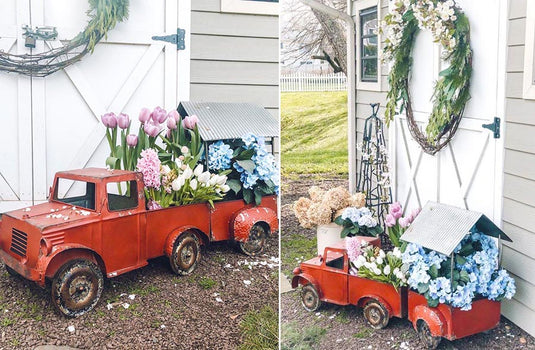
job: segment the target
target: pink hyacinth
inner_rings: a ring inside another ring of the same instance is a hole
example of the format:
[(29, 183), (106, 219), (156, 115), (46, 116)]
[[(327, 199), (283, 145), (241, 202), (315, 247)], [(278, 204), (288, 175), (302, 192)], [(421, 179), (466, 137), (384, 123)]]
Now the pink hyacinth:
[(390, 213), (395, 219), (399, 219), (402, 215), (402, 208), (400, 203), (398, 202), (396, 202), (390, 205)]
[(394, 227), (392, 226), (396, 225), (396, 220), (392, 214), (387, 214), (385, 220), (385, 225), (388, 227)]
[(143, 127), (143, 129), (148, 136), (152, 137), (156, 137), (160, 131), (160, 127), (151, 123), (146, 123)]
[(150, 200), (147, 205), (149, 210), (154, 210), (161, 209), (162, 207), (158, 202), (154, 200)]
[(135, 147), (137, 145), (138, 141), (138, 136), (133, 134), (128, 134), (126, 138), (126, 142), (129, 147)]
[(128, 115), (124, 113), (119, 113), (121, 114), (117, 117), (117, 121), (119, 128), (123, 129), (127, 129), (130, 125), (131, 121), (129, 116)]
[(112, 111), (101, 116), (101, 119), (105, 127), (113, 129), (116, 128), (117, 124), (117, 118), (116, 116)]
[(151, 148), (141, 151), (141, 157), (138, 161), (137, 166), (137, 170), (143, 174), (143, 180), (146, 188), (154, 188), (159, 191), (161, 185), (160, 174), (160, 167), (161, 163), (155, 150)]
[(151, 114), (151, 118), (155, 124), (156, 123), (160, 124), (164, 123), (167, 118), (167, 112), (163, 109), (160, 107), (156, 107)]
[(362, 252), (361, 248), (362, 244), (361, 240), (357, 237), (347, 237), (345, 240), (346, 249), (348, 254), (348, 257), (350, 261), (356, 261), (358, 257), (362, 254)]
[(189, 129), (194, 129), (197, 124), (199, 120), (197, 116), (195, 115), (191, 115), (193, 116), (188, 116), (183, 119), (182, 124), (183, 127)]
[(148, 121), (151, 115), (151, 113), (149, 109), (147, 108), (142, 108), (141, 110), (138, 118), (141, 123), (144, 124)]

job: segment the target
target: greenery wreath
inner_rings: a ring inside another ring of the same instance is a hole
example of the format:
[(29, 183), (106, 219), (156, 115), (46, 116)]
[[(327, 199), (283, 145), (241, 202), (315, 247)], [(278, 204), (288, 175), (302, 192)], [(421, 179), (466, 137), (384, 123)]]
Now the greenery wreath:
[(0, 69), (9, 72), (15, 72), (30, 76), (43, 77), (62, 69), (71, 64), (79, 60), (88, 52), (92, 53), (96, 45), (102, 38), (107, 36), (108, 31), (114, 28), (116, 24), (128, 18), (128, 14), (129, 0), (89, 0), (89, 6), (88, 15), (90, 19), (85, 29), (63, 46), (58, 48), (54, 48), (45, 52), (33, 55), (24, 54), (22, 55), (11, 54), (6, 52), (0, 52)]
[[(387, 97), (385, 116), (385, 122), (389, 125), (395, 115), (401, 113), (405, 110), (410, 131), (412, 135), (426, 153), (434, 154), (447, 145), (455, 133), (462, 117), (466, 103), (470, 98), (469, 89), (472, 70), (472, 51), (470, 45), (470, 25), (467, 17), (455, 4), (453, 0), (442, 1), (438, 0), (397, 0), (381, 24), (381, 33), (386, 37), (383, 52), (383, 59), (392, 63), (388, 79), (390, 87)], [(441, 44), (443, 51), (443, 59), (450, 63), (449, 67), (441, 71), (435, 85), (433, 96), (433, 107), (425, 132), (420, 129), (414, 118), (409, 89), (409, 79), (412, 62), (411, 53), (417, 33), (421, 29), (430, 30), (434, 41)], [(399, 103), (399, 112), (396, 111)]]

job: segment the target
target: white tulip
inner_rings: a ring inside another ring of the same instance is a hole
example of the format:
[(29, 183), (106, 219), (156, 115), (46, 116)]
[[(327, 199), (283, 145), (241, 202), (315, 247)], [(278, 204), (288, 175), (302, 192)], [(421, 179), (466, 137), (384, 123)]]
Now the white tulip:
[(195, 191), (197, 188), (198, 183), (196, 179), (192, 179), (190, 182), (190, 185), (191, 189)]
[(389, 275), (391, 271), (391, 269), (389, 265), (386, 265), (383, 270), (383, 271), (385, 275)]
[(185, 179), (190, 179), (192, 177), (193, 173), (192, 169), (191, 169), (188, 164), (182, 175), (184, 178)]
[(165, 165), (163, 165), (162, 168), (162, 173), (165, 175), (169, 174), (169, 173), (171, 170), (169, 166)]
[(203, 184), (207, 184), (210, 179), (210, 174), (207, 170), (206, 172), (202, 173), (201, 174), (197, 176), (199, 182)]
[(379, 257), (383, 258), (384, 260), (385, 256), (385, 252), (382, 250), (380, 250), (379, 253)]
[(225, 184), (220, 187), (222, 192), (225, 193), (229, 191), (230, 189), (231, 188), (227, 185)]
[(175, 158), (175, 164), (176, 164), (178, 169), (181, 169), (182, 165), (183, 165), (181, 160), (177, 158), (176, 160)]
[(218, 175), (217, 178), (217, 184), (219, 185), (223, 185), (225, 184), (227, 180), (227, 176), (225, 175)]
[(397, 258), (401, 258), (401, 254), (402, 256), (400, 249), (397, 247), (395, 247), (393, 251), (393, 255)]
[(179, 176), (171, 183), (173, 191), (179, 191), (180, 189), (184, 184), (185, 183), (184, 178), (183, 178)]
[(209, 182), (208, 180), (208, 185), (213, 186), (217, 185), (218, 175), (211, 174), (213, 175), (211, 176)]
[(382, 259), (379, 255), (379, 257), (377, 257), (376, 261), (378, 265), (384, 264), (383, 263), (383, 257)]
[(199, 177), (203, 172), (203, 166), (202, 164), (198, 164), (195, 168), (193, 172), (196, 177)]

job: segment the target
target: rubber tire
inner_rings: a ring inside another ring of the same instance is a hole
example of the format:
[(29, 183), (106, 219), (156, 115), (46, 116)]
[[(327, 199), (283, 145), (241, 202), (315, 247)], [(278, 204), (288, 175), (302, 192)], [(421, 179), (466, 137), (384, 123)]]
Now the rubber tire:
[[(171, 267), (174, 272), (179, 275), (189, 275), (196, 269), (197, 265), (201, 258), (201, 250), (199, 241), (196, 235), (190, 232), (185, 232), (176, 239), (174, 243), (172, 253), (169, 258)], [(190, 261), (184, 261), (184, 259), (188, 259)]]
[(20, 274), (13, 269), (7, 265), (4, 265), (5, 268), (8, 273), (11, 277), (21, 277)]
[(319, 297), (319, 295), (315, 287), (310, 284), (306, 284), (308, 285), (303, 286), (301, 290), (301, 302), (306, 311), (312, 312), (316, 311), (322, 306), (322, 302)]
[[(249, 232), (249, 236), (246, 242), (239, 242), (239, 247), (242, 252), (247, 255), (253, 257), (258, 255), (262, 253), (264, 249), (266, 240), (267, 234), (265, 227), (259, 223), (255, 223), (251, 228)], [(258, 247), (253, 248), (248, 245), (253, 244), (257, 241), (260, 241), (254, 245), (258, 245)], [(251, 237), (258, 238), (253, 241), (250, 239)]]
[(381, 329), (385, 328), (388, 324), (390, 319), (388, 310), (377, 300), (372, 300), (367, 302), (363, 310), (364, 316), (367, 322), (372, 328), (377, 329)]
[(427, 323), (423, 320), (419, 320), (417, 326), (417, 332), (421, 343), (428, 349), (436, 349), (440, 343), (442, 338), (440, 337), (433, 336)]
[[(94, 263), (88, 260), (82, 259), (76, 259), (68, 262), (61, 267), (54, 278), (51, 285), (51, 298), (53, 304), (59, 312), (68, 317), (78, 317), (92, 310), (97, 304), (101, 296), (104, 285), (104, 277), (99, 267)], [(74, 283), (84, 283), (84, 279), (86, 284), (79, 287), (84, 289), (84, 297), (87, 299), (79, 305), (73, 305), (77, 302), (73, 298), (73, 294)]]

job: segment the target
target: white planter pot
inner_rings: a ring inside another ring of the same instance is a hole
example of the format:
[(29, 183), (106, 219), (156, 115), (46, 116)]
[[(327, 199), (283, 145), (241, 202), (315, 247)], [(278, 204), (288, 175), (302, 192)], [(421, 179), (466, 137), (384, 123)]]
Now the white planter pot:
[(325, 247), (334, 245), (344, 239), (340, 237), (342, 229), (342, 226), (338, 225), (334, 223), (328, 223), (330, 224), (320, 225), (317, 228), (317, 245), (318, 255), (323, 254)]

